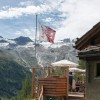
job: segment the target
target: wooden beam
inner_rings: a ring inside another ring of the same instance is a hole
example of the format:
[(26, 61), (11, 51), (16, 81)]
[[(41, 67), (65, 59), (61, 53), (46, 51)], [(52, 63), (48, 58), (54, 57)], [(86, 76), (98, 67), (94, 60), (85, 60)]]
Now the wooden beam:
[(48, 77), (50, 77), (50, 68), (48, 68)]
[(68, 97), (69, 91), (69, 66), (68, 68), (67, 66), (66, 71), (67, 83), (67, 91), (65, 92), (67, 92), (66, 96)]
[(35, 70), (37, 69), (33, 68), (32, 71), (32, 97), (33, 99), (35, 95), (34, 90), (35, 86), (34, 88), (35, 80)]

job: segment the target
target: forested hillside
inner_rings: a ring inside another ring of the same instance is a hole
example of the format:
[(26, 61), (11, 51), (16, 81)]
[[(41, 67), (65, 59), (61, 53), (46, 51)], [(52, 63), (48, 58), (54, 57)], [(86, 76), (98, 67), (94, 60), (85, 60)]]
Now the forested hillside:
[(22, 86), (22, 82), (25, 78), (26, 74), (29, 73), (23, 66), (17, 63), (17, 62), (12, 59), (6, 57), (2, 55), (2, 57), (0, 54), (0, 98), (9, 98), (16, 95), (18, 93)]

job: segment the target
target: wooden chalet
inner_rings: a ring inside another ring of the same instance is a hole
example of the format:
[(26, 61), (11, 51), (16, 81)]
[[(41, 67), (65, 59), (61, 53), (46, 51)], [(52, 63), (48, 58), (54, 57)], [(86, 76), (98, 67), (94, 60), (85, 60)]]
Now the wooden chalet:
[(86, 100), (100, 100), (100, 22), (98, 23), (90, 30), (84, 35), (79, 39), (76, 41), (76, 45), (75, 48), (79, 50), (78, 54), (79, 58), (85, 61), (86, 63)]

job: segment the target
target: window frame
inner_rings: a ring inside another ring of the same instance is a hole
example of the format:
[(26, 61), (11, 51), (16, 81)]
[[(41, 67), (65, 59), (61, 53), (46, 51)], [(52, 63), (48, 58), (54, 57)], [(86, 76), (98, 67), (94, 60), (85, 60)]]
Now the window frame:
[(100, 65), (100, 61), (96, 62), (95, 61), (94, 72), (94, 79), (100, 79), (100, 76), (97, 76), (97, 64), (99, 63)]

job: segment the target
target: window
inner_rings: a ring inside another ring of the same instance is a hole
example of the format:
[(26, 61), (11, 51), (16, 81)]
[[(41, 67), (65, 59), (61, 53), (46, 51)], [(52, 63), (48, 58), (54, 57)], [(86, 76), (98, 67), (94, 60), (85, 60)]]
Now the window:
[(96, 77), (100, 77), (100, 63), (97, 63), (96, 66)]

